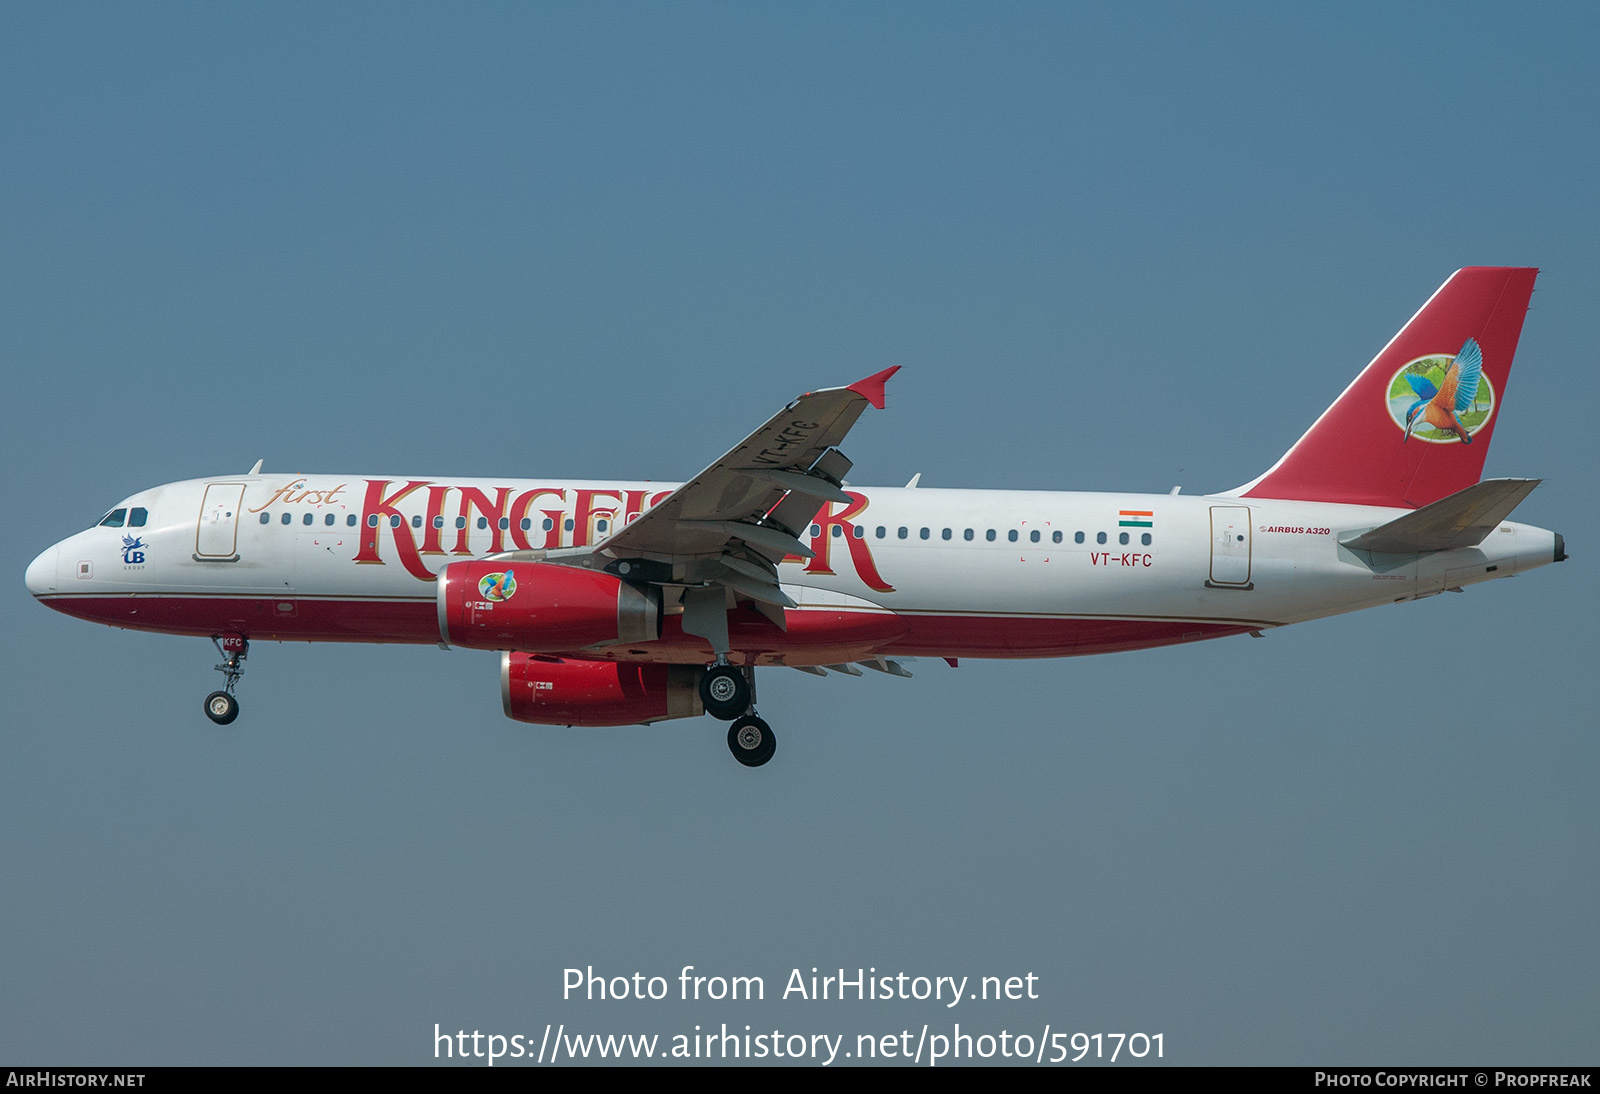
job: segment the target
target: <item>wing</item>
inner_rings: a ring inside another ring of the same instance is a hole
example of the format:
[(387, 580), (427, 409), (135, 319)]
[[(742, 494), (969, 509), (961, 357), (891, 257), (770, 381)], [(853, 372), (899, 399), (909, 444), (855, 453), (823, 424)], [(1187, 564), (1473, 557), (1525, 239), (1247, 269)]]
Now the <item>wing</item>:
[(788, 606), (791, 602), (778, 590), (774, 567), (787, 555), (812, 556), (795, 534), (812, 520), (824, 501), (850, 502), (839, 484), (852, 464), (835, 448), (868, 405), (883, 408), (885, 383), (900, 367), (894, 366), (849, 386), (802, 394), (731, 450), (647, 512), (595, 546), (595, 551), (615, 559), (642, 559), (671, 564), (706, 559), (717, 563), (709, 580), (767, 604)]
[(1459, 370), (1458, 385), (1456, 389), (1453, 407), (1458, 415), (1471, 407), (1476, 399), (1482, 373), (1482, 354), (1478, 343), (1469, 337), (1455, 358), (1454, 364)]

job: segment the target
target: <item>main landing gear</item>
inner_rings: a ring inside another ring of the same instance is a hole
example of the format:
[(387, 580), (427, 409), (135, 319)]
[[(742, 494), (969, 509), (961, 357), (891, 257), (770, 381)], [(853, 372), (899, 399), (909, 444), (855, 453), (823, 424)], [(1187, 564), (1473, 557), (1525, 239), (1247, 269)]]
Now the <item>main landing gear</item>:
[(700, 678), (699, 691), (705, 712), (720, 720), (731, 721), (727, 737), (728, 746), (737, 761), (748, 767), (758, 767), (768, 762), (776, 750), (775, 736), (769, 724), (755, 713), (754, 667), (735, 667), (720, 659)]
[(248, 653), (248, 640), (237, 636), (222, 638), (213, 636), (212, 640), (224, 662), (216, 665), (215, 670), (224, 673), (225, 679), (224, 689), (211, 692), (204, 701), (205, 714), (217, 725), (231, 724), (238, 717), (240, 706), (233, 693), (235, 687), (244, 670), (242, 664)]
[(763, 765), (771, 759), (775, 751), (775, 737), (769, 725), (760, 717), (752, 713), (738, 718), (730, 725), (727, 738), (730, 750), (738, 761), (745, 766), (756, 767)]
[(745, 670), (735, 667), (724, 662), (711, 666), (702, 677), (699, 686), (700, 696), (706, 713), (719, 720), (731, 720), (743, 713), (753, 704), (753, 688)]

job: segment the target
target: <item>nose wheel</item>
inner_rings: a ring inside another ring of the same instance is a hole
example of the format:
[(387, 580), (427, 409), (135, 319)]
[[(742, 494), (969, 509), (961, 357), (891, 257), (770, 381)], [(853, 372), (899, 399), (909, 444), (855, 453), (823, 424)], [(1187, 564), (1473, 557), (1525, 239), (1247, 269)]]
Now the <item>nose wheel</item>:
[(239, 711), (239, 703), (235, 697), (224, 691), (214, 691), (207, 696), (205, 702), (205, 713), (217, 725), (227, 725), (235, 720)]
[(243, 664), (248, 652), (248, 640), (238, 636), (218, 637), (213, 635), (212, 640), (224, 662), (215, 666), (215, 670), (224, 673), (225, 680), (224, 689), (212, 692), (205, 698), (204, 709), (207, 717), (217, 725), (228, 725), (238, 717), (240, 706), (232, 692), (244, 671)]

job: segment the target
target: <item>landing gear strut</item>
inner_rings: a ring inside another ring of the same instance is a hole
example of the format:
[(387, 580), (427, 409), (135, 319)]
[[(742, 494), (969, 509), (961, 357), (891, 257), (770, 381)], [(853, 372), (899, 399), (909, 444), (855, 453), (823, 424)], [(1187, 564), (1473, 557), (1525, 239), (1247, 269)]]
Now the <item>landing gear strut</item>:
[(204, 709), (208, 717), (218, 725), (230, 725), (237, 717), (240, 709), (238, 701), (232, 693), (244, 670), (242, 664), (248, 654), (248, 639), (231, 635), (225, 639), (213, 636), (212, 640), (224, 662), (216, 665), (215, 670), (224, 673), (225, 680), (224, 689), (210, 693), (205, 699)]
[(705, 711), (720, 720), (732, 720), (727, 737), (728, 747), (738, 762), (749, 767), (757, 767), (769, 762), (775, 751), (775, 736), (769, 724), (755, 713), (754, 667), (738, 668), (720, 659), (701, 678), (699, 689)]

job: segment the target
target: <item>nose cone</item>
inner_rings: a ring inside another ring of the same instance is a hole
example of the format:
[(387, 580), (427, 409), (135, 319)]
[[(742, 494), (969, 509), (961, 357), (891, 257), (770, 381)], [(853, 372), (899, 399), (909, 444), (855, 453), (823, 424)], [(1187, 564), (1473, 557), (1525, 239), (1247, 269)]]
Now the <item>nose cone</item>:
[(35, 596), (43, 596), (56, 591), (59, 547), (53, 546), (43, 552), (27, 567), (25, 579), (28, 590)]

